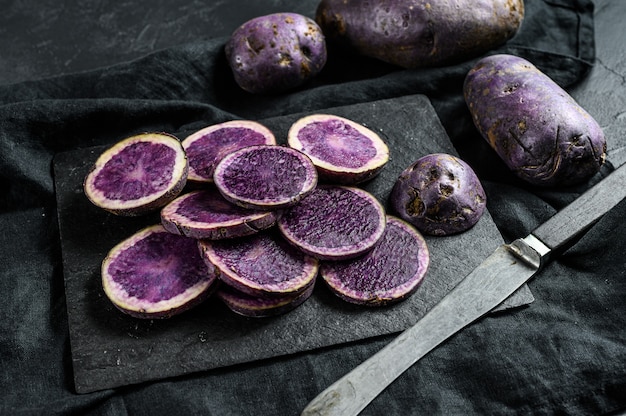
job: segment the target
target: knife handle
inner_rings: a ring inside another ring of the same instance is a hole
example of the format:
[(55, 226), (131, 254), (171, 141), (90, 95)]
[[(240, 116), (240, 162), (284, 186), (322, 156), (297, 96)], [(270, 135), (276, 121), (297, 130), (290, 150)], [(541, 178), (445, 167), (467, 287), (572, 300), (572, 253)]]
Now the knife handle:
[(626, 165), (622, 165), (606, 177), (533, 231), (532, 234), (552, 250), (562, 247), (591, 225), (626, 197)]

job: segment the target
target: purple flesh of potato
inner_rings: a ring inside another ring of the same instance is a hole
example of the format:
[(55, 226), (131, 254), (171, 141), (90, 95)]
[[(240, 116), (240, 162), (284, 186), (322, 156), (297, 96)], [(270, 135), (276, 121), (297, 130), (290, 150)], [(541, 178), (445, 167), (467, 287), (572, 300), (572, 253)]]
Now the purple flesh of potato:
[(373, 131), (353, 121), (338, 116), (322, 114), (316, 114), (301, 118), (292, 125), (288, 134), (288, 145), (308, 155), (318, 170), (320, 180), (337, 184), (351, 185), (363, 182), (376, 176), (389, 159), (389, 149), (380, 137)]
[(188, 172), (188, 162), (180, 142), (174, 137), (164, 133), (145, 133), (124, 139), (101, 154), (86, 177), (84, 183), (84, 191), (89, 200), (95, 205), (114, 214), (128, 216), (140, 215), (160, 208), (176, 198), (185, 186)]
[(437, 236), (456, 234), (467, 230), (477, 223), (486, 208), (486, 196), (483, 188), (475, 173), (467, 163), (457, 157), (447, 154), (437, 153), (428, 155), (422, 157), (402, 172), (394, 185), (389, 198), (390, 205), (395, 214), (413, 225), (423, 233)]
[(363, 256), (348, 261), (322, 262), (320, 266), (320, 275), (336, 295), (349, 302), (371, 306), (382, 306), (405, 299), (415, 291), (421, 283), (428, 268), (430, 259), (429, 252), (426, 242), (420, 233), (409, 224), (404, 221), (392, 216), (388, 216), (385, 231), (381, 240), (374, 248)]
[(203, 260), (196, 240), (167, 232), (160, 224), (143, 229), (114, 247), (103, 261), (101, 271), (103, 288), (106, 295), (117, 308), (134, 317), (147, 319), (167, 318), (185, 311), (198, 304), (208, 297), (216, 287), (217, 280), (217, 270)]
[(166, 206), (161, 211), (161, 223), (168, 232), (198, 239), (209, 239), (213, 240), (245, 236), (273, 226), (276, 222), (277, 212), (267, 211), (251, 210), (237, 206), (225, 200), (215, 188), (211, 187), (203, 190), (194, 191), (180, 196)]
[(274, 316), (280, 315), (291, 311), (303, 303), (310, 297), (313, 292), (315, 285), (313, 280), (311, 284), (299, 293), (282, 296), (262, 297), (249, 295), (239, 291), (227, 285), (221, 285), (216, 294), (226, 305), (230, 310), (241, 315), (249, 317), (258, 318)]
[(266, 94), (279, 93), (299, 86), (317, 75), (325, 65), (327, 57), (326, 44), (321, 30), (313, 19), (294, 13), (276, 13), (251, 19), (235, 30), (225, 45), (225, 54), (237, 84), (244, 90), (251, 93)]
[(309, 158), (303, 153), (285, 146), (263, 145), (257, 145), (244, 148), (231, 153), (222, 159), (215, 169), (214, 182), (220, 192), (228, 201), (245, 208), (265, 210), (275, 210), (294, 205), (303, 197), (308, 194), (316, 187), (318, 177), (315, 167)]
[(254, 121), (242, 120), (233, 120), (204, 128), (192, 134), (183, 140), (182, 144), (188, 158), (189, 164), (188, 181), (193, 182), (213, 182), (213, 176), (215, 167), (223, 157), (235, 150), (252, 145), (270, 144), (276, 144), (276, 139), (272, 132), (264, 126)]
[(314, 258), (303, 253), (293, 247), (283, 240), (279, 233), (268, 230), (244, 238), (214, 241), (200, 239), (198, 243), (206, 263), (211, 264), (219, 270), (219, 279), (226, 284), (242, 292), (252, 296), (282, 296), (299, 293), (306, 289), (316, 277), (318, 269), (318, 261)]
[(360, 188), (342, 186), (320, 185), (315, 190), (296, 205), (285, 211), (278, 221), (278, 228), (287, 240), (304, 252), (323, 260), (336, 260), (356, 257), (370, 250), (382, 236), (385, 226), (385, 216), (384, 209), (375, 197)]
[(519, 178), (534, 185), (545, 186), (572, 185), (586, 180), (598, 172), (606, 157), (606, 141), (601, 127), (570, 95), (546, 75), (525, 59), (510, 55), (501, 54), (487, 57), (479, 61), (467, 74), (464, 85), (465, 100), (478, 130), (505, 163)]

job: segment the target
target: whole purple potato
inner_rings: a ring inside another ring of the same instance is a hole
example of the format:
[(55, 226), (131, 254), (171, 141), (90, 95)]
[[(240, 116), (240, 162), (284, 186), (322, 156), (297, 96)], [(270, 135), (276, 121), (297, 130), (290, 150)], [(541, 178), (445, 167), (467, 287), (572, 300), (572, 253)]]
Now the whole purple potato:
[(571, 96), (546, 75), (525, 59), (516, 56), (500, 54), (483, 58), (467, 74), (464, 84), (464, 97), (477, 129), (506, 164), (518, 177), (534, 185), (544, 186), (571, 185), (581, 182), (598, 172), (606, 157), (606, 141), (601, 127)]
[(316, 20), (325, 34), (327, 41), (346, 46), (360, 54), (403, 67), (410, 68), (445, 65), (478, 56), (504, 43), (516, 34), (524, 18), (524, 0), (321, 0), (316, 12)]
[(459, 158), (445, 153), (436, 153), (423, 156), (402, 172), (393, 187), (389, 199), (390, 207), (399, 217), (412, 224), (424, 234), (436, 235), (440, 236), (460, 233), (469, 229), (476, 224), (482, 215), (486, 206), (486, 196), (483, 188), (473, 169), (465, 162)]
[(325, 39), (321, 30), (314, 20), (299, 14), (291, 13), (276, 13), (249, 20), (235, 30), (225, 45), (225, 53), (236, 82), (243, 89), (252, 93), (277, 93), (297, 87), (318, 74), (326, 63), (327, 55)]

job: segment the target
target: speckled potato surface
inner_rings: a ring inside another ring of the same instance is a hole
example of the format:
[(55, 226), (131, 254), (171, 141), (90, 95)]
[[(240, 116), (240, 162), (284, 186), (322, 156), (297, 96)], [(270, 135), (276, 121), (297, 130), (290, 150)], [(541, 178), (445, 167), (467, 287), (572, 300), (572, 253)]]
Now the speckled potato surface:
[(411, 68), (444, 65), (478, 56), (504, 43), (516, 34), (524, 18), (524, 0), (321, 0), (316, 13), (316, 20), (322, 29), (328, 43), (334, 42), (364, 55), (406, 68)]
[(413, 225), (420, 231), (426, 234), (439, 236), (455, 234), (465, 231), (474, 226), (483, 214), (486, 207), (486, 195), (480, 181), (471, 167), (461, 159), (452, 155), (441, 153), (436, 153), (423, 156), (402, 172), (393, 187), (389, 199), (392, 210), (401, 218)]
[(351, 303), (373, 306), (383, 306), (403, 300), (415, 292), (421, 283), (428, 269), (430, 261), (430, 254), (425, 239), (417, 230), (406, 222), (394, 216), (387, 216), (387, 225), (379, 243), (371, 251), (360, 257), (347, 261), (323, 262), (320, 266), (320, 275), (334, 293), (341, 298)]
[(277, 13), (254, 18), (246, 22), (234, 31), (225, 46), (225, 53), (236, 82), (241, 88), (249, 92), (262, 94), (282, 92), (299, 86), (319, 73), (326, 64), (327, 54), (325, 39), (321, 30), (314, 20), (296, 13)]
[(598, 172), (606, 157), (606, 140), (602, 129), (590, 114), (584, 109), (563, 89), (531, 63), (523, 58), (511, 55), (500, 54), (481, 59), (467, 74), (464, 85), (465, 100), (477, 129), (506, 164), (518, 177), (534, 185), (545, 186), (572, 185), (583, 181)]

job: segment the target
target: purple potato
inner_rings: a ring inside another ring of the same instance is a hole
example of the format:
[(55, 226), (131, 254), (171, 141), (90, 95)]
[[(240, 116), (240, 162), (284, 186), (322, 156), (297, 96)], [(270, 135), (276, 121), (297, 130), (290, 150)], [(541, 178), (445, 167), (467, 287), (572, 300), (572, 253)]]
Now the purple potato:
[(484, 212), (486, 205), (486, 196), (483, 188), (473, 169), (466, 163), (457, 157), (448, 154), (436, 153), (423, 156), (402, 172), (393, 187), (389, 199), (390, 207), (401, 218), (413, 225), (420, 231), (426, 234), (441, 236), (455, 234), (468, 230), (476, 224)]
[(213, 176), (216, 165), (228, 154), (243, 147), (265, 144), (276, 144), (275, 136), (269, 129), (257, 122), (246, 120), (235, 120), (212, 125), (195, 132), (184, 139), (181, 144), (187, 155), (189, 166), (188, 181), (199, 183), (213, 183)]
[(301, 118), (292, 125), (288, 134), (288, 145), (301, 151), (309, 156), (316, 167), (321, 180), (336, 184), (351, 185), (363, 182), (375, 177), (389, 160), (389, 149), (380, 136), (373, 131), (355, 122), (335, 115), (315, 114)]
[(206, 263), (216, 268), (219, 272), (219, 280), (239, 291), (254, 297), (281, 296), (293, 296), (303, 291), (312, 284), (317, 275), (318, 269), (318, 261), (293, 247), (282, 238), (279, 233), (268, 230), (244, 238), (214, 241), (200, 239), (198, 243)]
[(391, 216), (387, 216), (387, 224), (383, 235), (379, 243), (370, 251), (363, 256), (346, 261), (322, 262), (320, 266), (320, 275), (336, 295), (348, 302), (370, 306), (383, 306), (403, 300), (415, 292), (423, 280), (430, 262), (430, 255), (426, 242), (423, 237), (413, 226), (398, 218)]
[(316, 19), (328, 42), (344, 46), (360, 54), (406, 68), (410, 68), (447, 65), (478, 56), (506, 42), (516, 34), (524, 18), (524, 0), (377, 0), (322, 0), (318, 6)]
[(218, 290), (216, 294), (229, 309), (236, 313), (247, 317), (260, 318), (280, 315), (291, 311), (302, 304), (310, 297), (313, 292), (315, 285), (313, 280), (309, 286), (302, 291), (294, 294), (279, 296), (253, 296), (239, 291), (227, 285), (222, 285)]
[(165, 229), (172, 233), (198, 239), (209, 239), (213, 240), (246, 236), (271, 227), (276, 223), (277, 215), (276, 211), (269, 211), (251, 210), (237, 206), (225, 200), (215, 187), (194, 191), (180, 196), (161, 209), (161, 222)]
[(294, 205), (302, 198), (314, 190), (317, 184), (318, 177), (315, 167), (309, 158), (302, 152), (285, 146), (267, 145), (257, 145), (240, 149), (225, 156), (216, 167), (214, 175), (214, 182), (217, 188), (224, 198), (233, 203), (245, 208), (265, 210), (278, 210)]
[(385, 216), (384, 209), (378, 200), (366, 191), (355, 187), (324, 185), (320, 185), (297, 204), (284, 212), (277, 222), (279, 230), (287, 240), (302, 251), (321, 260), (336, 260), (353, 258), (363, 254), (372, 249), (382, 236), (385, 226)]
[(510, 55), (501, 54), (487, 57), (479, 61), (467, 74), (464, 85), (465, 100), (477, 129), (508, 167), (521, 179), (536, 186), (548, 186), (571, 185), (583, 182), (599, 171), (606, 158), (606, 142), (602, 129), (589, 113), (582, 108), (573, 98), (550, 78), (525, 59)]
[(165, 133), (144, 133), (124, 139), (101, 154), (91, 168), (84, 181), (84, 191), (88, 199), (95, 205), (114, 214), (125, 216), (137, 216), (161, 208), (179, 195), (186, 183), (188, 172), (188, 162), (181, 144), (175, 137)]
[(243, 90), (258, 94), (283, 92), (299, 86), (317, 75), (325, 67), (327, 56), (325, 38), (315, 21), (299, 14), (291, 13), (277, 13), (251, 19), (235, 30), (225, 46), (225, 53), (236, 82)]
[(119, 310), (131, 316), (144, 319), (167, 318), (183, 312), (195, 306), (207, 298), (217, 286), (217, 270), (203, 260), (196, 240), (167, 232), (161, 225), (154, 225), (140, 231), (115, 246), (103, 260), (101, 270), (103, 288), (106, 295)]

